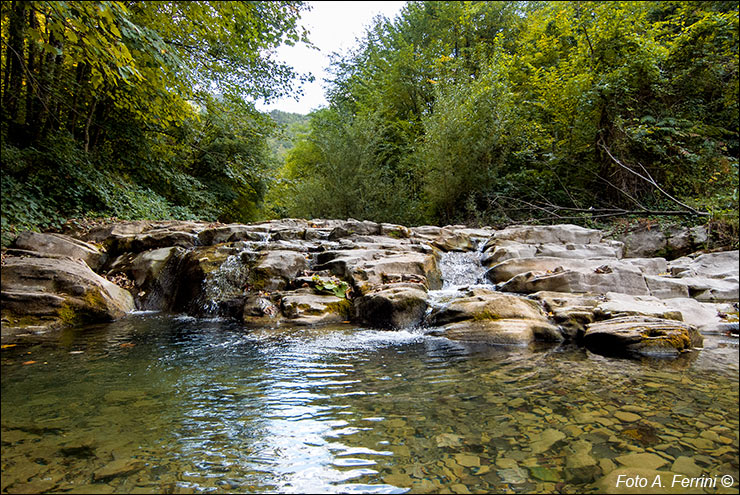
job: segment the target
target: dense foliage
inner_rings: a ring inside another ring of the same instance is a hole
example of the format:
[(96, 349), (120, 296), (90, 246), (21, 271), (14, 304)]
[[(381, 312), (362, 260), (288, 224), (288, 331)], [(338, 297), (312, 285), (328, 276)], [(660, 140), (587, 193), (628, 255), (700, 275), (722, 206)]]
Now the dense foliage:
[(291, 67), (273, 60), (271, 53), (279, 44), (306, 42), (306, 34), (296, 25), (305, 6), (299, 2), (196, 2), (24, 1), (2, 2), (1, 99), (3, 238), (19, 227), (53, 225), (72, 215), (97, 214), (129, 218), (191, 218), (247, 221), (254, 218), (266, 189), (270, 158), (267, 139), (276, 125), (247, 101), (270, 100), (290, 92), (297, 75)]
[(297, 24), (304, 6), (301, 2), (25, 1), (2, 2), (1, 62), (2, 224), (4, 242), (18, 228), (53, 225), (71, 216), (102, 215), (124, 218), (188, 218), (243, 222), (266, 217), (350, 217), (402, 223), (505, 223), (538, 219), (587, 223), (626, 214), (679, 216), (693, 222), (720, 222), (737, 244), (738, 200), (738, 3), (729, 1), (593, 2), (408, 2), (396, 19), (377, 18), (351, 52), (335, 56), (328, 93), (330, 105), (305, 117), (281, 112), (259, 113), (250, 102), (294, 92), (298, 73), (271, 58), (276, 46), (308, 41)]
[(577, 2), (410, 2), (394, 20), (378, 19), (354, 51), (335, 60), (329, 108), (311, 114), (310, 130), (289, 154), (282, 174), (293, 180), (289, 214), (304, 216), (348, 216), (406, 223), (506, 222), (538, 216), (558, 220), (591, 220), (633, 212), (648, 214), (676, 212), (701, 220), (722, 218), (737, 226), (738, 188), (738, 2)]

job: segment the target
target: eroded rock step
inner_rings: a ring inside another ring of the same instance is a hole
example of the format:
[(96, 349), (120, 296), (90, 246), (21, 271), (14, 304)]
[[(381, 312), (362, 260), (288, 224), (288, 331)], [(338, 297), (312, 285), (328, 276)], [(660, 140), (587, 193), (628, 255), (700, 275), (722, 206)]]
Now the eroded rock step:
[[(738, 251), (685, 253), (703, 238), (695, 227), (655, 241), (652, 251), (637, 235), (607, 240), (601, 231), (568, 225), (470, 229), (464, 226), (414, 227), (364, 221), (286, 219), (247, 225), (227, 225), (192, 222), (122, 222), (71, 235), (23, 232), (6, 252), (2, 269), (2, 340), (63, 327), (116, 319), (135, 309), (230, 317), (243, 321), (246, 326), (363, 325), (391, 329), (421, 327), (452, 339), (503, 345), (526, 345), (536, 341), (575, 341), (599, 352), (678, 354), (701, 346), (701, 333), (724, 332), (737, 333)], [(653, 254), (666, 252), (671, 245), (680, 256), (670, 260)], [(436, 296), (443, 285), (448, 290), (444, 299)], [(454, 257), (455, 273), (444, 264)]]

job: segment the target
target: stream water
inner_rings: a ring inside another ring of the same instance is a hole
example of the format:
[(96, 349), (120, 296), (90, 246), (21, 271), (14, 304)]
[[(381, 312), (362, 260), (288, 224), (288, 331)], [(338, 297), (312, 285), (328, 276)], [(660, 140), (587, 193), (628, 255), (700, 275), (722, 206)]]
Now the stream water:
[[(591, 484), (615, 468), (636, 463), (693, 472), (704, 477), (731, 475), (735, 481), (729, 492), (738, 492), (738, 340), (708, 335), (704, 350), (671, 360), (605, 358), (574, 346), (499, 347), (464, 344), (416, 331), (378, 331), (359, 328), (248, 330), (228, 321), (153, 314), (135, 314), (114, 323), (66, 330), (54, 337), (19, 344), (2, 349), (2, 492), (151, 493), (357, 492), (362, 493), (581, 493), (591, 491)], [(703, 489), (708, 493), (723, 492), (719, 485)]]

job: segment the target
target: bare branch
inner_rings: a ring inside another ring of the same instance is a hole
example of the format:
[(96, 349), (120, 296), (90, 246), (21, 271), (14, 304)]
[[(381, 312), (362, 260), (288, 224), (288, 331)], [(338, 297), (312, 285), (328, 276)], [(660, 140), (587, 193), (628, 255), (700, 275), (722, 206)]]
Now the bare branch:
[(613, 162), (625, 170), (642, 179), (652, 185), (672, 201), (682, 207), (689, 211), (687, 213), (702, 216), (708, 216), (711, 214), (707, 212), (701, 212), (680, 201), (669, 194), (654, 180), (645, 167), (641, 164), (639, 164), (646, 175), (640, 173), (625, 165), (615, 157), (611, 153), (607, 146), (604, 145), (603, 140), (598, 143), (602, 149), (606, 152)]

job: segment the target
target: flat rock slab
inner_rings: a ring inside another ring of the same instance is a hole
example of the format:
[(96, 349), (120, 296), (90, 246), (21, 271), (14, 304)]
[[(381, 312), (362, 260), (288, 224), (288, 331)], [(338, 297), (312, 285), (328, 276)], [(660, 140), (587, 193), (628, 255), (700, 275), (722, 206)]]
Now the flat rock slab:
[(431, 333), (455, 340), (500, 345), (513, 345), (522, 346), (530, 344), (536, 341), (557, 342), (565, 340), (556, 326), (540, 320), (522, 319), (515, 319), (484, 320), (470, 320), (447, 324)]
[(74, 259), (79, 259), (83, 261), (94, 270), (98, 270), (107, 259), (107, 255), (94, 245), (63, 234), (49, 233), (39, 233), (26, 231), (20, 234), (13, 243), (13, 248), (32, 251), (42, 254), (46, 254), (60, 256), (67, 256)]
[(511, 240), (523, 243), (537, 244), (546, 243), (558, 243), (563, 244), (567, 243), (586, 244), (597, 243), (601, 241), (602, 235), (601, 231), (568, 224), (563, 225), (545, 226), (512, 226), (499, 231), (494, 234), (494, 238), (504, 240)]

